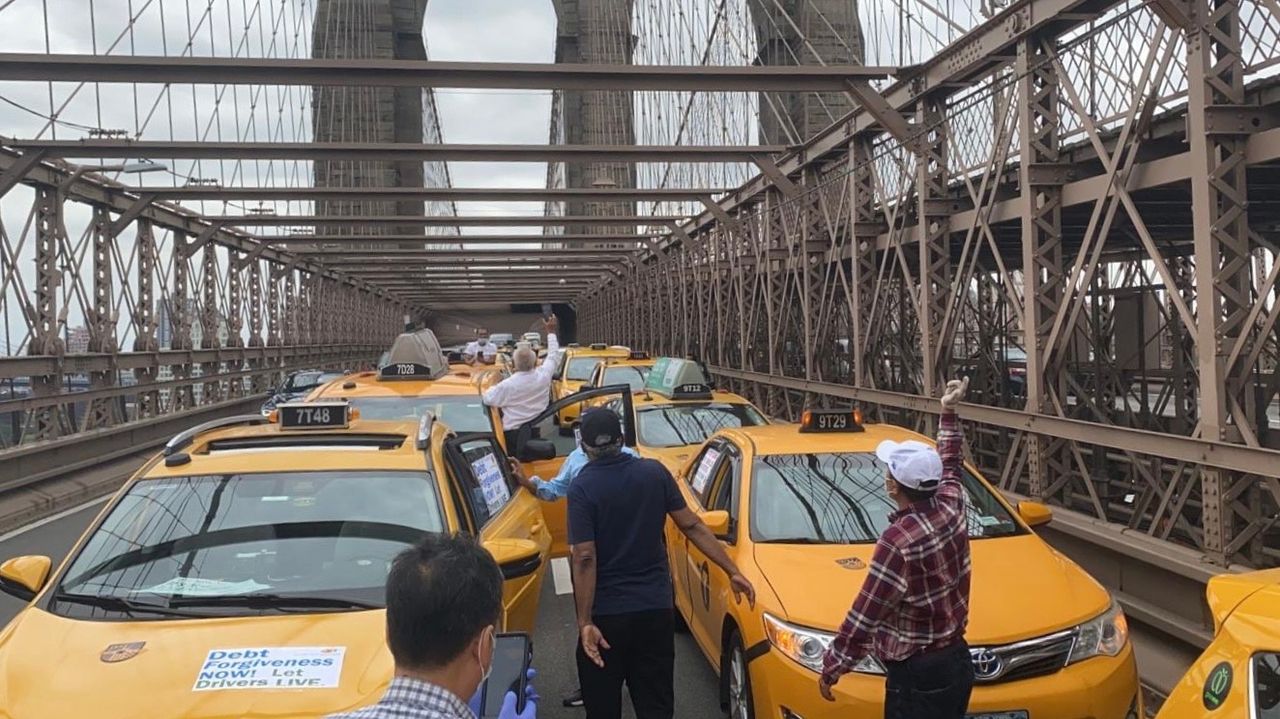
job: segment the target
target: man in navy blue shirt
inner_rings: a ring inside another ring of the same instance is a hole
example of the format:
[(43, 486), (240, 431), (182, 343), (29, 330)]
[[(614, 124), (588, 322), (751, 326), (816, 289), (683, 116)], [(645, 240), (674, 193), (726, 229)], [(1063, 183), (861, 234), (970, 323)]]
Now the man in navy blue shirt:
[(582, 444), (589, 461), (571, 485), (568, 496), (568, 527), (580, 639), (577, 661), (587, 719), (620, 719), (622, 686), (626, 683), (637, 719), (672, 719), (674, 712), (674, 623), (671, 580), (663, 530), (668, 516), (705, 555), (728, 574), (737, 602), (744, 596), (754, 606), (754, 589), (703, 522), (687, 506), (672, 476), (659, 461), (634, 457), (622, 452), (622, 432), (618, 416), (600, 407), (584, 413), (580, 425)]

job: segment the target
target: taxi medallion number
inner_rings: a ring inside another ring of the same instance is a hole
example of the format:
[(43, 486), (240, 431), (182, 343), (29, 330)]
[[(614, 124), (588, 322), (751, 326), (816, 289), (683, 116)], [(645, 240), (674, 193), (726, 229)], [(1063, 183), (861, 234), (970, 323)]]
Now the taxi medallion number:
[(846, 414), (820, 414), (815, 417), (815, 427), (820, 431), (842, 431), (848, 429), (849, 425), (849, 416)]
[(332, 403), (328, 404), (314, 403), (302, 404), (282, 405), (277, 408), (280, 412), (280, 424), (282, 428), (299, 429), (334, 428), (344, 428), (348, 425), (347, 408), (346, 403)]

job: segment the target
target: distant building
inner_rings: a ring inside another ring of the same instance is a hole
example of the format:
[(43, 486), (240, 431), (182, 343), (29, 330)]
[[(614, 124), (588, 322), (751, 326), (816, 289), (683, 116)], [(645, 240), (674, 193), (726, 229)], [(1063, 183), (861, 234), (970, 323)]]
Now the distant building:
[[(163, 298), (157, 302), (156, 314), (157, 318), (157, 341), (161, 350), (172, 350), (176, 332), (176, 322), (174, 309), (177, 301), (183, 301), (190, 326), (190, 348), (199, 349), (203, 346), (204, 328), (201, 309), (194, 299), (186, 298), (179, 300), (175, 298)], [(218, 323), (217, 328), (218, 346), (226, 346), (229, 336), (229, 328), (225, 316), (218, 312)], [(157, 381), (164, 382), (174, 380), (174, 375), (170, 365), (160, 365), (157, 374)], [(168, 405), (171, 393), (169, 389), (160, 389), (161, 401), (164, 405)], [(196, 403), (201, 401), (203, 387), (196, 385), (193, 391)], [(199, 365), (191, 367), (191, 377), (199, 377), (203, 373)]]
[(90, 337), (90, 333), (87, 327), (83, 326), (80, 326), (67, 329), (66, 344), (66, 352), (69, 354), (82, 354), (88, 352)]

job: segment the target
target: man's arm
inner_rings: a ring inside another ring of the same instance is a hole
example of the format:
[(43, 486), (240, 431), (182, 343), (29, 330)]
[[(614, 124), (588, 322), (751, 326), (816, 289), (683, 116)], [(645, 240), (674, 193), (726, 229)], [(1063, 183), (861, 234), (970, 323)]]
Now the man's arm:
[(608, 643), (593, 622), (592, 613), (596, 586), (597, 566), (595, 538), (595, 515), (588, 498), (579, 485), (573, 485), (568, 498), (568, 537), (571, 553), (575, 606), (580, 643), (585, 654), (597, 665), (603, 667), (604, 662), (599, 650), (609, 648)]
[(859, 593), (833, 641), (823, 656), (822, 682), (829, 685), (834, 683), (844, 674), (849, 672), (868, 652), (874, 631), (886, 615), (895, 611), (906, 588), (906, 581), (903, 575), (905, 561), (898, 549), (882, 537), (876, 546), (868, 574)]
[(668, 513), (676, 525), (695, 546), (709, 559), (724, 571), (730, 579), (730, 585), (736, 599), (741, 600), (741, 595), (745, 594), (751, 607), (755, 605), (755, 593), (753, 585), (742, 574), (734, 561), (728, 555), (723, 544), (715, 537), (705, 523), (686, 506)]
[(567, 496), (573, 480), (581, 469), (587, 464), (587, 457), (581, 448), (576, 448), (566, 458), (555, 477), (550, 480), (543, 480), (536, 476), (525, 479), (522, 466), (513, 462), (513, 472), (518, 482), (524, 486), (540, 500), (551, 502)]
[(940, 498), (954, 501), (958, 499), (963, 502), (964, 492), (961, 484), (963, 435), (960, 431), (956, 408), (967, 390), (968, 377), (963, 380), (952, 380), (948, 382), (941, 400), (942, 410), (936, 444), (943, 468), (941, 480), (937, 491)]
[(502, 407), (506, 401), (509, 390), (509, 383), (519, 375), (512, 375), (489, 388), (482, 393), (482, 399), (485, 405), (492, 407)]
[(543, 362), (534, 370), (542, 377), (548, 381), (552, 379), (558, 368), (563, 356), (563, 352), (559, 345), (557, 337), (554, 332), (549, 332), (547, 336), (548, 338), (548, 350)]

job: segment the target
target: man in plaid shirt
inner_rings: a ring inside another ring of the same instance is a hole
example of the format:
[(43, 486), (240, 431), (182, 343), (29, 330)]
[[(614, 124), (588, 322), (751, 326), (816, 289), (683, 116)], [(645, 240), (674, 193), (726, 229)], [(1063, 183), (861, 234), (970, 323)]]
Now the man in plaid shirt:
[(954, 410), (968, 388), (967, 379), (949, 381), (943, 395), (937, 450), (921, 442), (881, 442), (875, 453), (887, 465), (886, 490), (898, 507), (876, 545), (867, 577), (837, 635), (825, 653), (819, 689), (824, 698), (833, 702), (832, 686), (865, 656), (872, 655), (886, 667), (885, 719), (961, 719), (965, 714), (974, 678), (968, 647), (963, 637), (967, 622), (970, 584), (970, 554), (966, 516), (967, 497), (960, 482), (962, 437)]

